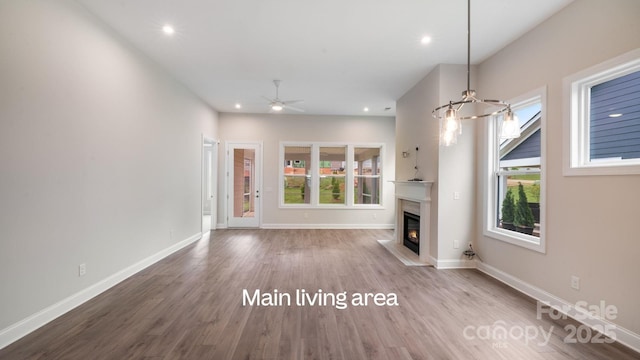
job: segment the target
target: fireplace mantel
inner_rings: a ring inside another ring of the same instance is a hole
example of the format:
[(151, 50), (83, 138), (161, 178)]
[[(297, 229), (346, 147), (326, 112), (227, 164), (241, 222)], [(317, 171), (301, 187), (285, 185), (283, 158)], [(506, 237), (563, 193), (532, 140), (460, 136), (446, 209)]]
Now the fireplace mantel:
[(430, 251), (431, 189), (434, 182), (430, 181), (392, 181), (395, 186), (396, 210), (396, 238), (397, 246), (402, 246), (404, 236), (402, 226), (404, 208), (411, 203), (415, 204), (415, 208), (419, 209), (420, 222), (420, 252), (419, 259), (421, 263), (432, 264), (434, 259), (431, 255)]
[(395, 194), (396, 198), (404, 199), (412, 201), (421, 202), (431, 202), (431, 188), (434, 182), (430, 181), (392, 181), (395, 185)]

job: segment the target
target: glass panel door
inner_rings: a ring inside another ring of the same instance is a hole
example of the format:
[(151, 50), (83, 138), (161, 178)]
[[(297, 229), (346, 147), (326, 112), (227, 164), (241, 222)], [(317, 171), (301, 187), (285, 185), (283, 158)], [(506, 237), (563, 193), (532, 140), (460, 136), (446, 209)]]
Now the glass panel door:
[(228, 182), (229, 186), (228, 191), (228, 227), (259, 227), (260, 223), (259, 209), (260, 209), (259, 175), (260, 167), (260, 144), (240, 143), (228, 143)]

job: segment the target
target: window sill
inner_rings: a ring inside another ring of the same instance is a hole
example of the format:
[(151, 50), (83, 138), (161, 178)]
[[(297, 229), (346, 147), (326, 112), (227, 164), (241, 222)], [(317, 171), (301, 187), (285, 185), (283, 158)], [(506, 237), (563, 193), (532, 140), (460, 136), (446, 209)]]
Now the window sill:
[(348, 205), (341, 205), (323, 204), (319, 205), (299, 204), (290, 204), (286, 205), (281, 203), (279, 206), (280, 209), (293, 209), (291, 210), (300, 209), (327, 210), (382, 210), (387, 209), (382, 205), (369, 205), (363, 204), (347, 206)]
[(636, 175), (640, 174), (640, 165), (636, 164), (623, 165), (613, 164), (609, 165), (597, 164), (592, 165), (576, 166), (574, 167), (566, 166), (564, 170), (564, 176), (601, 176), (630, 175)]
[(492, 228), (484, 231), (484, 235), (487, 237), (531, 250), (542, 253), (546, 253), (545, 243), (541, 234), (540, 238), (533, 236), (499, 228)]

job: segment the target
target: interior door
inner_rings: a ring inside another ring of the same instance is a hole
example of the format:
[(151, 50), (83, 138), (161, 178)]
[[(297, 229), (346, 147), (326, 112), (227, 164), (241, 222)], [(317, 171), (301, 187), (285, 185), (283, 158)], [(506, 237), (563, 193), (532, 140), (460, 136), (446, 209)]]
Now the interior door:
[(202, 181), (202, 229), (203, 233), (207, 233), (211, 230), (215, 230), (217, 222), (217, 204), (218, 200), (217, 191), (217, 167), (218, 145), (218, 141), (208, 138), (203, 136), (202, 173), (203, 176)]
[(260, 216), (261, 152), (261, 144), (257, 143), (228, 143), (227, 146), (228, 191), (227, 195), (228, 207), (228, 227), (243, 228), (251, 228), (260, 226)]

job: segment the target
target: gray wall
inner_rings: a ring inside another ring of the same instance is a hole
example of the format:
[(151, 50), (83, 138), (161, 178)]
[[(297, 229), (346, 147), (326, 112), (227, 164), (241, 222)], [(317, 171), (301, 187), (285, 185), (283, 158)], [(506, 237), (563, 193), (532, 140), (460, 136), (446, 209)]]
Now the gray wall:
[[(226, 161), (224, 149), (226, 141), (263, 141), (263, 200), (262, 222), (265, 227), (350, 227), (392, 227), (394, 223), (394, 187), (389, 181), (395, 179), (395, 122), (393, 117), (315, 116), (292, 114), (277, 115), (221, 113), (219, 131), (221, 141), (219, 163), (222, 169)], [(384, 143), (385, 149), (382, 168), (383, 174), (383, 209), (353, 209), (349, 210), (323, 209), (285, 209), (279, 207), (279, 154), (281, 141), (337, 142), (356, 143)], [(224, 227), (226, 214), (225, 203), (221, 201), (218, 205), (218, 223)], [(225, 174), (220, 170), (219, 185), (219, 193), (225, 193)]]
[[(435, 183), (432, 189), (431, 236), (430, 252), (432, 257), (436, 259), (438, 267), (453, 267), (466, 266), (462, 253), (474, 238), (475, 232), (475, 156), (476, 144), (475, 140), (476, 126), (473, 121), (463, 121), (463, 134), (458, 138), (458, 144), (447, 148), (439, 146), (439, 121), (432, 117), (432, 109), (451, 100), (460, 98), (462, 92), (466, 87), (466, 66), (441, 64), (434, 69), (398, 100), (396, 128), (397, 139), (396, 156), (398, 178), (405, 180), (413, 177), (413, 166), (416, 154), (414, 145), (419, 145), (418, 159), (419, 177)], [(402, 152), (408, 150), (412, 155), (408, 158), (402, 158)], [(460, 194), (460, 200), (454, 200), (453, 195), (455, 191)], [(454, 248), (454, 241), (458, 243), (458, 248)]]
[[(438, 105), (439, 99), (440, 73), (440, 67), (437, 67), (427, 75), (397, 101), (396, 126), (396, 171), (398, 180), (407, 180), (413, 178), (415, 173), (414, 166), (417, 161), (418, 171), (418, 177), (426, 181), (434, 181), (431, 192), (432, 203), (431, 204), (430, 255), (436, 258), (438, 251), (438, 210), (439, 202), (438, 191), (439, 185), (438, 178), (439, 136), (438, 138), (439, 124), (431, 115), (431, 110)], [(402, 157), (402, 151), (408, 151), (411, 155), (406, 158)], [(415, 147), (418, 146), (420, 150), (416, 154)]]
[[(477, 247), (485, 263), (499, 270), (573, 304), (580, 300), (597, 305), (601, 300), (618, 308), (618, 317), (612, 322), (640, 334), (640, 288), (638, 284), (640, 245), (637, 227), (637, 207), (640, 202), (639, 175), (567, 177), (563, 175), (563, 122), (568, 121), (563, 111), (568, 100), (563, 90), (563, 78), (634, 49), (640, 47), (640, 21), (640, 0), (576, 0), (570, 5), (478, 66), (479, 91), (509, 99), (547, 85), (546, 154), (547, 200), (546, 255), (479, 235)], [(573, 274), (581, 278), (579, 292), (570, 288), (570, 278)], [(482, 204), (485, 183), (478, 182), (478, 203)], [(483, 151), (478, 151), (479, 175), (484, 164)], [(478, 142), (484, 147), (484, 131), (478, 131)], [(481, 224), (481, 210), (477, 221)]]
[[(201, 190), (201, 133), (214, 138), (217, 113), (162, 73), (154, 64), (116, 36), (74, 1), (44, 1), (0, 1), (0, 232), (0, 331), (21, 320), (91, 286), (140, 261), (200, 232)], [(79, 278), (77, 266), (86, 262), (87, 274)]]

